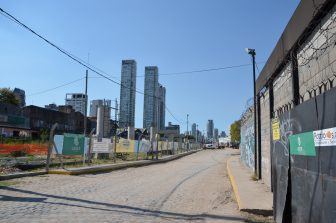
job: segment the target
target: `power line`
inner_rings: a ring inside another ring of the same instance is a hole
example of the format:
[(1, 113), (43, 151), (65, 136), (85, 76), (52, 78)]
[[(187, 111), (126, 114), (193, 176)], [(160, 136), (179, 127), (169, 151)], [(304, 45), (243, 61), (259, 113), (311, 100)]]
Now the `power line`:
[[(251, 64), (243, 64), (239, 65), (235, 65), (223, 67), (213, 68), (204, 69), (198, 70), (189, 71), (179, 72), (171, 73), (167, 73), (157, 74), (160, 76), (170, 76), (175, 75), (190, 74), (197, 73), (208, 72), (222, 70), (237, 68), (249, 66), (253, 65)], [(266, 62), (258, 62), (258, 64), (262, 64)], [(141, 76), (136, 76), (139, 77), (143, 77), (146, 75), (139, 75)]]
[(255, 64), (258, 72), (260, 75), (260, 71), (258, 66), (256, 62)]
[(28, 95), (26, 96), (33, 96), (43, 94), (57, 89), (62, 87), (67, 86), (80, 81), (86, 78), (84, 77), (77, 79), (73, 81), (65, 83), (55, 87), (48, 89)]
[[(57, 89), (63, 87), (70, 85), (83, 80), (84, 79), (86, 78), (84, 77), (78, 79), (68, 82), (67, 82), (58, 86), (51, 88), (45, 90), (30, 94), (31, 95), (26, 95), (29, 96), (33, 96), (42, 94), (47, 93), (49, 92)], [(91, 78), (103, 78), (99, 76), (97, 77), (88, 77)]]
[[(125, 86), (118, 82), (105, 75), (103, 75), (107, 73), (100, 70), (89, 64), (83, 60), (58, 46), (41, 35), (36, 32), (32, 29), (7, 12), (0, 7), (0, 13), (9, 19), (25, 29), (32, 33), (36, 36), (44, 41), (48, 44), (55, 48), (63, 54), (86, 68), (91, 71), (108, 80), (115, 84), (128, 88), (130, 87)], [(136, 89), (135, 92), (136, 92), (140, 94), (147, 95), (156, 98), (160, 98), (154, 95), (147, 94)], [(172, 116), (176, 121), (180, 123), (176, 118), (168, 109), (168, 108), (165, 103), (165, 108)]]
[[(29, 27), (7, 12), (0, 7), (0, 13), (7, 18), (32, 33), (36, 36), (44, 41), (48, 44), (55, 48), (60, 52), (89, 70), (95, 73), (101, 77), (106, 79), (116, 84), (124, 87), (129, 88), (128, 86), (124, 86), (123, 84), (111, 79), (116, 77), (110, 75), (98, 68), (86, 62), (80, 58), (74, 55), (50, 41), (46, 38), (39, 34)], [(252, 65), (250, 64), (242, 64), (240, 65), (236, 65), (224, 67), (197, 70), (183, 72), (169, 73), (158, 74), (161, 76), (188, 74), (206, 72), (229, 69), (237, 68)], [(85, 78), (82, 78), (69, 82), (56, 87), (39, 92), (29, 95), (30, 96), (41, 94), (54, 90), (61, 87), (66, 86), (84, 79)], [(136, 88), (135, 92), (146, 96), (150, 96), (154, 98), (161, 99), (155, 95), (147, 94), (137, 89)], [(165, 104), (165, 108), (168, 112), (177, 122), (181, 123), (173, 114)], [(144, 77), (142, 76), (136, 76), (139, 77)], [(263, 61), (259, 63), (264, 63)]]

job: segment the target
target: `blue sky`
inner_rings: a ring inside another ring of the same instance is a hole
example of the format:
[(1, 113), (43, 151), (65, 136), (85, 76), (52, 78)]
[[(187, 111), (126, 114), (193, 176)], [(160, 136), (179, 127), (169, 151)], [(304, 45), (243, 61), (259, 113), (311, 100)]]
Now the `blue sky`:
[[(299, 2), (298, 0), (261, 0), (257, 1), (245, 0), (226, 1), (222, 0), (132, 0), (68, 1), (34, 0), (30, 1), (18, 0), (1, 0), (0, 6), (61, 47), (84, 60), (90, 55), (90, 63), (120, 80), (121, 59), (135, 59), (137, 63), (137, 75), (142, 76), (146, 65), (157, 65), (160, 73), (170, 73), (245, 64), (250, 63), (250, 58), (243, 49), (247, 47), (256, 48), (258, 62), (266, 61)], [(50, 103), (63, 104), (66, 92), (84, 92), (84, 80), (43, 94), (29, 95), (84, 77), (85, 69), (4, 17), (0, 15), (0, 73), (1, 87), (18, 87), (26, 90), (27, 104), (42, 106)], [(159, 82), (167, 88), (166, 102), (169, 109), (181, 123), (182, 131), (186, 129), (186, 114), (190, 115), (190, 123), (196, 122), (201, 130), (205, 130), (207, 119), (213, 119), (217, 129), (227, 131), (231, 123), (239, 118), (245, 108), (247, 100), (252, 96), (252, 67), (242, 67), (233, 69), (181, 75), (159, 76)], [(90, 78), (89, 83), (89, 100), (103, 98), (112, 99), (119, 98), (120, 90), (119, 86), (100, 78)], [(136, 94), (136, 127), (142, 127), (143, 109), (143, 95)], [(138, 77), (137, 89), (144, 90), (144, 77)], [(166, 121), (177, 122), (166, 112)], [(90, 72), (89, 76), (98, 76)], [(259, 69), (262, 69), (263, 64), (259, 64)]]

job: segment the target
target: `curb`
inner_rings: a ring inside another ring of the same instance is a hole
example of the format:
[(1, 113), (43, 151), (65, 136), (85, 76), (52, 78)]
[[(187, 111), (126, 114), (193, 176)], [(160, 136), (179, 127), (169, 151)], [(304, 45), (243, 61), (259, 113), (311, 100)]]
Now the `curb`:
[[(231, 164), (233, 159), (237, 157), (232, 157), (228, 159), (227, 164), (227, 170), (230, 181), (233, 189), (238, 206), (238, 209), (243, 212), (265, 216), (273, 216), (273, 208), (268, 209), (267, 207), (260, 207), (259, 205), (255, 206), (253, 206), (245, 205), (249, 203), (249, 200), (247, 200), (243, 192), (242, 194), (243, 198), (242, 200), (239, 192), (238, 185), (234, 176), (232, 173)], [(244, 202), (241, 201), (243, 200)]]
[(37, 176), (47, 174), (47, 172), (45, 171), (38, 171), (36, 172), (19, 173), (11, 174), (0, 176), (0, 181), (8, 180), (18, 178), (26, 177)]
[(48, 174), (74, 175), (89, 174), (98, 173), (111, 172), (111, 171), (129, 168), (135, 167), (148, 166), (148, 165), (164, 163), (178, 159), (188, 155), (190, 155), (199, 151), (201, 150), (197, 150), (197, 151), (186, 152), (186, 153), (171, 156), (158, 160), (147, 160), (135, 161), (126, 163), (116, 164), (110, 164), (98, 166), (86, 167), (77, 168), (69, 169), (63, 169), (49, 170)]
[(239, 210), (242, 210), (241, 200), (238, 192), (238, 187), (234, 177), (232, 174), (230, 165), (231, 161), (234, 158), (232, 157), (228, 159), (227, 164), (227, 170), (230, 181), (234, 192), (235, 196), (238, 206)]

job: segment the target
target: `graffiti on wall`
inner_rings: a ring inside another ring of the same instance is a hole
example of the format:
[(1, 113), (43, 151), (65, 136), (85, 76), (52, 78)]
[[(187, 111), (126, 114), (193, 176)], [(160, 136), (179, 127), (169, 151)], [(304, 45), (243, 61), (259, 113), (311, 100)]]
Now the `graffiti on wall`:
[(253, 116), (251, 112), (250, 115), (244, 116), (247, 118), (242, 122), (241, 129), (241, 139), (240, 148), (241, 154), (240, 152), (242, 162), (248, 167), (254, 170), (254, 131)]
[(293, 131), (296, 130), (297, 132), (301, 132), (302, 130), (301, 124), (296, 120), (291, 117), (291, 112), (288, 112), (283, 115), (281, 120), (280, 123), (280, 140), (273, 140), (273, 148), (275, 148), (275, 144), (279, 144), (283, 150), (284, 155), (287, 157), (289, 156), (289, 136), (293, 135)]

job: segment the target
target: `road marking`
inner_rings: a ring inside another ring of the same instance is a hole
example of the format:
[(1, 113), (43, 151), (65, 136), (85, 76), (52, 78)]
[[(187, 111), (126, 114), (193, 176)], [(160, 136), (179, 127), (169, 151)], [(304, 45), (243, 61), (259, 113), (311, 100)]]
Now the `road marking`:
[(235, 180), (231, 172), (231, 166), (230, 168), (231, 159), (233, 159), (233, 157), (232, 157), (228, 159), (227, 164), (227, 170), (231, 184), (235, 195), (236, 200), (238, 204), (239, 209), (241, 209), (241, 200), (238, 192), (238, 188)]

